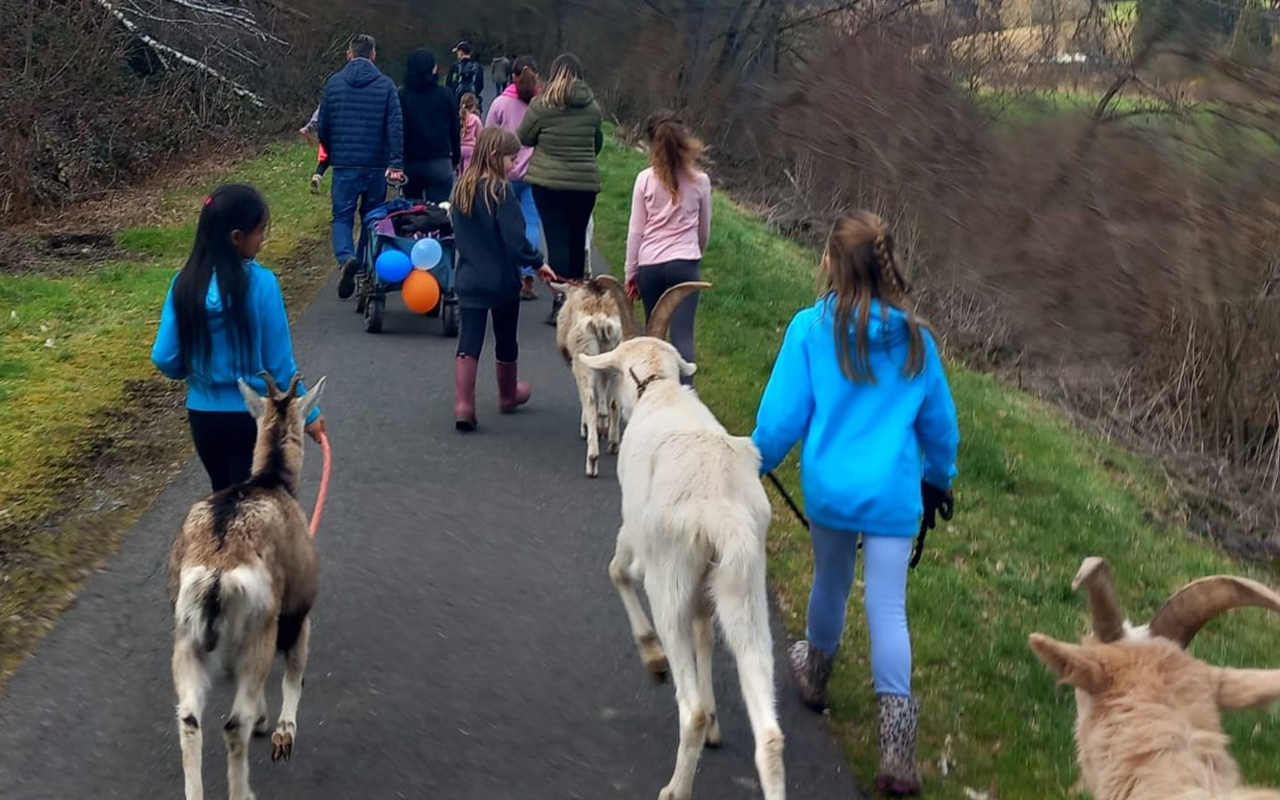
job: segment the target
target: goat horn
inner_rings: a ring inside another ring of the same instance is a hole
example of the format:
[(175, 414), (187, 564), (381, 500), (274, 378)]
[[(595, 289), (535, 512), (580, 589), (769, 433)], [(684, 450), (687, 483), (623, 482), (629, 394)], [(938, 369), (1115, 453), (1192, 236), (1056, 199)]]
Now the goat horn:
[(1243, 607), (1258, 607), (1280, 612), (1280, 594), (1265, 585), (1249, 579), (1231, 576), (1211, 576), (1190, 583), (1174, 594), (1158, 611), (1149, 626), (1150, 634), (1173, 640), (1185, 649), (1203, 627), (1214, 617), (1228, 610)]
[(1124, 638), (1124, 621), (1110, 568), (1104, 559), (1097, 557), (1089, 557), (1084, 560), (1072, 582), (1072, 590), (1078, 590), (1083, 585), (1087, 588), (1093, 633), (1101, 641), (1108, 644)]
[(280, 391), (271, 374), (265, 370), (258, 373), (258, 376), (264, 380), (267, 386), (269, 395), (275, 397), (280, 395)]
[(660, 297), (646, 323), (645, 335), (662, 339), (666, 338), (668, 331), (671, 317), (676, 309), (690, 294), (711, 287), (710, 283), (699, 281), (692, 281), (678, 284), (670, 288)]
[(614, 298), (619, 308), (621, 319), (622, 333), (624, 340), (635, 338), (636, 334), (636, 326), (634, 316), (634, 304), (621, 283), (611, 275), (600, 275), (594, 279), (601, 286)]
[(301, 372), (295, 372), (286, 394), (291, 397), (297, 397), (297, 389), (302, 379), (302, 375)]

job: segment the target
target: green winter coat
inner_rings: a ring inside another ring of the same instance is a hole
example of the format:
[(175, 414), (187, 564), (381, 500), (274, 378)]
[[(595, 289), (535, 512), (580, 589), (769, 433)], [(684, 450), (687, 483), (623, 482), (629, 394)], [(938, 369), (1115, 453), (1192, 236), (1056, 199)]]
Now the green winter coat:
[(518, 130), (518, 135), (523, 145), (535, 148), (525, 178), (528, 183), (552, 189), (597, 192), (601, 191), (601, 180), (596, 158), (603, 145), (602, 114), (587, 84), (579, 79), (570, 87), (568, 108), (560, 109), (549, 107), (541, 95), (533, 99)]

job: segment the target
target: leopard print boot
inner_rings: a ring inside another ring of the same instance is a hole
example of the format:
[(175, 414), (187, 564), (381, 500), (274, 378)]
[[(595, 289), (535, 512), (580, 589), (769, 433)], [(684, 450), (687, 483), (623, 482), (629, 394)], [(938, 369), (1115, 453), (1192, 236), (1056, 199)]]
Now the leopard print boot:
[(788, 651), (788, 662), (791, 675), (799, 688), (802, 702), (811, 709), (820, 713), (827, 709), (827, 685), (832, 673), (834, 658), (813, 646), (808, 641), (802, 640), (792, 645)]
[(915, 754), (919, 713), (919, 702), (913, 697), (890, 695), (877, 695), (881, 749), (881, 758), (876, 783), (879, 791), (898, 796), (913, 796), (919, 793), (921, 783), (915, 761)]

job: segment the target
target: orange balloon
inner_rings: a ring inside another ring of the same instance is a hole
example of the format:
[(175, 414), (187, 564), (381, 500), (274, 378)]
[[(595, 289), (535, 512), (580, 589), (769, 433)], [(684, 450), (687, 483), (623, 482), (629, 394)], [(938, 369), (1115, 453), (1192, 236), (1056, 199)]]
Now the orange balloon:
[(441, 298), (441, 288), (435, 277), (430, 273), (424, 270), (414, 269), (408, 277), (403, 281), (401, 293), (405, 304), (412, 312), (425, 314), (433, 310)]

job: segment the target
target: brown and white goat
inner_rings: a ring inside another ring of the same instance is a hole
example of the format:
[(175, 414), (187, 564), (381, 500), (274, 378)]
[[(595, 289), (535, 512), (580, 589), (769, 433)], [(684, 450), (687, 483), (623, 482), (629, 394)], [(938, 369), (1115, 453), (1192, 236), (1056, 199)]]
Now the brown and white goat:
[(578, 355), (597, 355), (614, 349), (623, 339), (634, 335), (634, 325), (629, 314), (624, 316), (622, 308), (632, 305), (622, 286), (612, 276), (602, 275), (574, 284), (552, 284), (553, 290), (564, 293), (565, 299), (557, 318), (557, 347), (571, 368), (578, 390), (581, 407), (580, 436), (587, 441), (586, 476), (597, 478), (601, 434), (608, 437), (610, 453), (616, 453), (620, 444), (622, 423), (617, 397), (617, 378), (611, 373), (592, 370), (577, 360)]
[(317, 593), (318, 559), (308, 532), (307, 518), (296, 497), (303, 456), (304, 421), (324, 390), (324, 377), (304, 397), (297, 396), (298, 375), (283, 393), (265, 373), (269, 394), (264, 398), (242, 381), (238, 386), (259, 429), (250, 479), (193, 504), (170, 550), (168, 588), (175, 624), (172, 666), (187, 800), (203, 800), (201, 719), (213, 675), (228, 672), (237, 684), (232, 710), (224, 727), (230, 800), (252, 800), (246, 752), (250, 736), (269, 733), (265, 687), (277, 649), (285, 655), (282, 709), (272, 737), (272, 760), (290, 759), (309, 645), (310, 612)]
[(1087, 558), (1073, 581), (1073, 588), (1087, 586), (1093, 631), (1080, 645), (1063, 643), (1038, 633), (1030, 636), (1030, 645), (1036, 656), (1062, 681), (1075, 687), (1078, 714), (1075, 733), (1083, 786), (1097, 800), (1280, 800), (1280, 792), (1244, 788), (1220, 723), (1221, 709), (1262, 708), (1280, 699), (1280, 670), (1246, 670), (1215, 667), (1193, 657), (1185, 650), (1199, 630), (1215, 616), (1232, 608), (1255, 606), (1280, 612), (1280, 594), (1253, 580), (1219, 575), (1192, 582), (1173, 595), (1146, 626), (1134, 628), (1122, 616), (1109, 566), (1101, 558)]
[[(737, 663), (740, 686), (754, 734), (756, 765), (765, 800), (785, 800), (784, 739), (777, 720), (772, 647), (766, 588), (766, 535), (772, 512), (759, 477), (760, 455), (749, 438), (731, 436), (692, 390), (679, 381), (696, 370), (664, 339), (672, 312), (690, 293), (710, 286), (704, 283), (685, 283), (672, 288), (660, 299), (648, 321), (645, 336), (629, 337), (609, 353), (577, 356), (590, 369), (611, 372), (619, 379), (623, 415), (629, 420), (621, 445), (617, 472), (622, 492), (622, 521), (609, 571), (625, 609), (643, 663), (661, 681), (669, 669), (674, 679), (679, 715), (680, 738), (673, 775), (659, 795), (660, 800), (689, 800), (697, 765), (703, 746), (721, 742), (712, 682), (713, 614)], [(652, 609), (656, 633), (637, 595), (636, 582), (643, 582)], [(624, 320), (631, 314), (631, 303), (622, 304)]]

